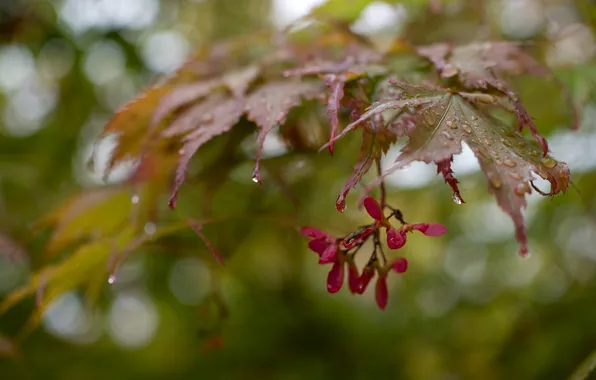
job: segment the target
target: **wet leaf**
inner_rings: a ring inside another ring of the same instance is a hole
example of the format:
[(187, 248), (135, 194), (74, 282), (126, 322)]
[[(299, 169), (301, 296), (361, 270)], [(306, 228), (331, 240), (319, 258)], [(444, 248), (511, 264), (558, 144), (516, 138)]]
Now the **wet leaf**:
[(339, 212), (343, 212), (345, 209), (345, 204), (346, 198), (350, 190), (356, 186), (361, 181), (363, 177), (370, 169), (375, 161), (376, 158), (378, 158), (375, 154), (375, 135), (366, 132), (363, 136), (363, 140), (361, 145), (359, 158), (352, 173), (348, 178), (341, 190), (336, 201), (336, 208)]
[(115, 113), (104, 129), (103, 135), (117, 134), (118, 138), (118, 143), (112, 153), (108, 165), (108, 169), (113, 168), (118, 162), (136, 159), (140, 153), (144, 137), (150, 124), (152, 116), (160, 103), (162, 98), (172, 90), (168, 85), (150, 87)]
[(467, 88), (486, 88), (488, 84), (496, 87), (500, 85), (504, 74), (513, 75), (527, 74), (540, 75), (548, 75), (549, 71), (531, 56), (523, 50), (520, 43), (505, 41), (474, 43), (466, 45), (455, 46), (445, 43), (441, 43), (417, 47), (418, 54), (430, 60), (435, 66), (443, 78), (450, 78), (456, 76)]
[(201, 146), (216, 136), (229, 131), (240, 119), (243, 113), (244, 101), (241, 99), (230, 98), (220, 94), (214, 94), (203, 102), (190, 108), (180, 115), (162, 134), (165, 138), (186, 133), (189, 133), (182, 139), (183, 145), (179, 152), (181, 157), (178, 162), (173, 188), (170, 195), (169, 204), (171, 208), (175, 208), (179, 190), (185, 179), (187, 169), (191, 159)]
[(531, 192), (530, 182), (533, 178), (532, 172), (551, 182), (551, 195), (566, 191), (569, 180), (569, 170), (566, 164), (555, 160), (549, 156), (543, 157), (541, 146), (537, 143), (526, 139), (516, 131), (490, 115), (468, 100), (466, 93), (459, 93), (421, 86), (414, 86), (396, 82), (403, 92), (397, 99), (386, 99), (375, 104), (358, 120), (345, 128), (351, 129), (374, 116), (392, 108), (398, 108), (404, 111), (411, 108), (416, 126), (409, 131), (408, 142), (402, 149), (396, 166), (383, 174), (385, 176), (415, 161), (429, 163), (434, 162), (441, 166), (462, 151), (461, 143), (465, 142), (471, 148), (488, 180), (490, 193), (494, 194), (500, 207), (511, 217), (515, 225), (517, 238), (521, 247), (521, 253), (527, 253), (526, 236), (522, 209), (526, 207), (525, 194)]
[(244, 108), (247, 114), (248, 119), (255, 122), (259, 128), (257, 140), (257, 149), (256, 166), (253, 174), (255, 181), (260, 182), (260, 165), (261, 153), (267, 134), (274, 128), (284, 123), (289, 111), (294, 107), (299, 105), (303, 99), (309, 100), (321, 95), (323, 88), (322, 84), (314, 81), (291, 81), (288, 80), (271, 82), (261, 86), (248, 96), (246, 103)]

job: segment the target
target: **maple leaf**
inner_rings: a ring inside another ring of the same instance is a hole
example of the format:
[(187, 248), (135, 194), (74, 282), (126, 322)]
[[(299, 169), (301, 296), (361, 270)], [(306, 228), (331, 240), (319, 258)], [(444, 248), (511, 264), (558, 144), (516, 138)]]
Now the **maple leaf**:
[(449, 78), (457, 76), (463, 85), (471, 89), (485, 89), (490, 86), (506, 95), (512, 102), (516, 111), (520, 130), (527, 126), (533, 137), (542, 145), (544, 156), (548, 153), (548, 143), (538, 132), (532, 118), (521, 102), (518, 95), (510, 90), (502, 78), (503, 74), (518, 75), (525, 73), (542, 76), (550, 75), (549, 70), (538, 62), (530, 55), (523, 50), (521, 43), (506, 41), (491, 42), (476, 43), (454, 47), (446, 43), (440, 43), (416, 48), (418, 54), (430, 60), (443, 78)]
[(290, 109), (300, 104), (303, 98), (312, 99), (320, 95), (323, 87), (319, 82), (307, 81), (294, 81), (286, 80), (270, 82), (259, 87), (250, 94), (240, 97), (231, 97), (220, 92), (212, 94), (202, 102), (189, 107), (183, 112), (161, 133), (162, 137), (170, 138), (181, 135), (185, 135), (181, 140), (183, 145), (179, 152), (181, 156), (178, 163), (174, 183), (169, 202), (170, 208), (175, 208), (178, 192), (186, 177), (186, 171), (191, 159), (201, 146), (216, 136), (229, 131), (240, 119), (244, 113), (260, 127), (257, 139), (258, 143), (256, 165), (253, 178), (260, 183), (260, 162), (262, 148), (267, 134), (276, 126), (283, 124)]
[(191, 107), (184, 112), (176, 119), (172, 123), (167, 129), (162, 132), (162, 137), (170, 137), (180, 135), (189, 132), (189, 134), (182, 138), (183, 145), (179, 152), (181, 157), (178, 162), (173, 188), (169, 200), (169, 207), (175, 208), (178, 192), (186, 177), (186, 171), (191, 159), (202, 145), (210, 140), (217, 135), (227, 132), (239, 121), (243, 111), (243, 100), (226, 97), (221, 94), (214, 94), (203, 102), (195, 105)]
[(435, 66), (443, 78), (458, 76), (459, 80), (468, 88), (487, 88), (487, 84), (496, 87), (502, 83), (502, 74), (517, 75), (525, 73), (537, 75), (549, 75), (548, 70), (522, 49), (522, 45), (516, 42), (504, 41), (474, 43), (455, 47), (447, 43), (439, 43), (415, 48), (418, 54), (430, 60)]
[(444, 90), (423, 86), (413, 86), (405, 83), (393, 82), (403, 90), (396, 99), (384, 99), (374, 104), (355, 122), (347, 126), (344, 130), (351, 130), (356, 126), (385, 111), (397, 108), (411, 113), (414, 118), (416, 127), (409, 130), (409, 141), (402, 149), (396, 165), (387, 171), (375, 181), (373, 185), (380, 183), (384, 177), (414, 161), (431, 162), (437, 163), (447, 182), (453, 187), (455, 183), (450, 168), (446, 163), (450, 163), (453, 156), (461, 153), (463, 141), (471, 148), (477, 158), (490, 186), (489, 191), (494, 194), (500, 207), (512, 217), (516, 230), (516, 236), (520, 244), (522, 254), (527, 253), (527, 241), (522, 210), (526, 207), (525, 194), (531, 192), (530, 184), (535, 173), (551, 183), (551, 195), (567, 190), (569, 179), (569, 170), (566, 164), (555, 160), (551, 156), (542, 157), (539, 144), (525, 139), (517, 132), (489, 114), (468, 99), (473, 98), (473, 94)]
[(287, 80), (270, 82), (259, 87), (247, 97), (244, 109), (247, 114), (248, 119), (256, 123), (259, 128), (257, 139), (257, 150), (256, 165), (253, 174), (253, 179), (257, 182), (261, 182), (260, 171), (260, 167), (261, 153), (266, 136), (272, 129), (284, 123), (291, 108), (300, 105), (303, 99), (309, 100), (321, 96), (323, 89), (321, 83), (313, 81), (294, 81)]

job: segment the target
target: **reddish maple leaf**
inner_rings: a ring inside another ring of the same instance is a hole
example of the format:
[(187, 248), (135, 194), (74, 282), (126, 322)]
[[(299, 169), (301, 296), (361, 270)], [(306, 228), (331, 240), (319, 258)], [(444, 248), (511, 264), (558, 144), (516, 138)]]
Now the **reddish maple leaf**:
[(266, 136), (272, 129), (284, 123), (290, 109), (300, 104), (303, 99), (312, 99), (322, 95), (323, 88), (321, 82), (311, 81), (296, 81), (284, 80), (282, 81), (276, 81), (265, 84), (259, 87), (247, 97), (244, 110), (247, 114), (248, 119), (256, 123), (259, 128), (257, 139), (257, 149), (256, 166), (253, 173), (253, 179), (257, 182), (261, 182), (260, 167), (261, 153)]
[(564, 163), (558, 162), (549, 156), (542, 157), (540, 144), (525, 139), (517, 132), (489, 114), (469, 100), (473, 94), (437, 89), (432, 87), (416, 86), (395, 82), (403, 91), (396, 99), (385, 99), (374, 104), (356, 121), (346, 127), (344, 131), (349, 130), (377, 115), (394, 108), (411, 113), (417, 126), (409, 131), (408, 142), (402, 149), (396, 165), (372, 184), (378, 184), (388, 174), (414, 161), (433, 162), (439, 164), (439, 170), (447, 175), (446, 180), (452, 175), (450, 168), (445, 167), (445, 161), (450, 162), (452, 156), (461, 153), (461, 143), (466, 142), (476, 156), (489, 182), (489, 191), (494, 194), (500, 207), (511, 216), (516, 228), (516, 235), (521, 247), (521, 253), (527, 253), (527, 244), (522, 209), (526, 207), (525, 194), (531, 192), (530, 182), (533, 178), (532, 172), (551, 182), (551, 194), (566, 191), (569, 179), (569, 169)]
[(513, 103), (517, 116), (520, 130), (527, 126), (533, 137), (542, 145), (544, 157), (548, 152), (548, 143), (539, 133), (531, 117), (521, 102), (518, 95), (509, 89), (502, 77), (504, 74), (517, 75), (525, 73), (544, 76), (549, 75), (549, 70), (538, 62), (530, 55), (523, 50), (520, 43), (505, 41), (492, 42), (476, 43), (454, 47), (450, 44), (442, 43), (418, 47), (417, 50), (418, 54), (430, 60), (443, 78), (449, 78), (457, 76), (463, 85), (471, 89), (477, 88), (486, 89), (490, 86), (505, 94)]

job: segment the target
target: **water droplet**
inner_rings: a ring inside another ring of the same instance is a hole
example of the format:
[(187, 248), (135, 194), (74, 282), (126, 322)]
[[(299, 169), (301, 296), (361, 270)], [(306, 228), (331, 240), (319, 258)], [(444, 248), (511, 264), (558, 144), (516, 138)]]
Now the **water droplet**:
[(201, 122), (204, 123), (209, 123), (213, 122), (214, 118), (212, 114), (206, 113), (208, 114), (204, 114), (201, 118)]
[(531, 254), (528, 249), (525, 245), (521, 247), (519, 252), (520, 256), (524, 259), (529, 259), (531, 258)]
[(490, 177), (489, 180), (490, 184), (494, 189), (498, 189), (502, 187), (502, 183), (500, 179), (497, 177)]
[(452, 198), (453, 202), (459, 205), (461, 205), (463, 203), (461, 198), (457, 195), (458, 194), (454, 192)]
[(453, 140), (455, 138), (452, 135), (445, 131), (442, 131), (441, 134), (443, 136), (449, 140)]
[(547, 156), (547, 157), (542, 158), (541, 162), (543, 166), (550, 169), (555, 167), (557, 164), (557, 162), (553, 159), (552, 158)]
[(471, 127), (469, 126), (471, 125), (465, 124), (464, 123), (463, 128), (464, 132), (468, 134), (470, 134), (472, 131)]
[(157, 227), (155, 223), (151, 222), (147, 222), (144, 226), (144, 232), (148, 235), (153, 235), (156, 233)]
[(261, 182), (260, 171), (257, 164), (257, 167), (253, 170), (252, 177), (252, 181), (255, 183), (260, 184)]
[(111, 274), (108, 279), (108, 284), (112, 285), (114, 284), (116, 280), (116, 276), (115, 274)]
[(140, 197), (136, 194), (131, 197), (131, 203), (134, 204), (138, 204), (140, 201)]
[(526, 183), (521, 183), (517, 185), (516, 186), (514, 189), (515, 194), (522, 196), (527, 193), (531, 193), (531, 189), (529, 185)]
[(506, 159), (503, 163), (504, 165), (512, 168), (516, 166), (517, 165), (514, 161), (510, 159)]
[(179, 155), (185, 155), (186, 153), (185, 149), (181, 149), (178, 151)]
[(445, 65), (441, 72), (441, 76), (444, 78), (450, 78), (458, 74), (459, 70), (455, 67), (449, 64)]

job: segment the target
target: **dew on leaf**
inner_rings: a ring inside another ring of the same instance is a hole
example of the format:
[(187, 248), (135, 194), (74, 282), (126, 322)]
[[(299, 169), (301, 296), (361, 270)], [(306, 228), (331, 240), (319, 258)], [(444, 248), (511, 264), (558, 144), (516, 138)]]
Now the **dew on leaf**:
[(113, 285), (116, 281), (116, 276), (115, 274), (111, 274), (108, 279), (108, 284)]
[(455, 138), (452, 135), (445, 131), (442, 131), (441, 134), (443, 136), (449, 140), (453, 140)]
[(544, 157), (541, 161), (542, 165), (549, 169), (550, 169), (554, 168), (557, 164), (557, 162), (553, 159), (552, 158), (547, 156), (548, 157)]
[(498, 189), (502, 187), (502, 183), (500, 179), (497, 177), (491, 177), (489, 180), (490, 183), (493, 188)]
[(207, 113), (202, 116), (200, 120), (203, 123), (209, 123), (213, 122), (214, 118), (213, 114), (211, 114)]
[(510, 159), (505, 159), (503, 163), (505, 166), (513, 168), (514, 167), (517, 165), (514, 161)]
[(140, 201), (140, 197), (136, 194), (131, 197), (131, 203), (134, 204), (138, 204)]
[(529, 185), (528, 184), (524, 182), (525, 183), (521, 183), (515, 186), (514, 191), (516, 195), (522, 196), (527, 193), (531, 193), (531, 189)]

